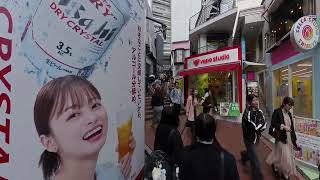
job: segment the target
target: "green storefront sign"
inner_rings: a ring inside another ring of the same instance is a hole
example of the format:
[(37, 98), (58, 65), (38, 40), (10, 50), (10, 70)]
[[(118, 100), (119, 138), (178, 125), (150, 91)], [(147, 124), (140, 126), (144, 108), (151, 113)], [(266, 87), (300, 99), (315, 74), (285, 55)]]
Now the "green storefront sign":
[(220, 102), (220, 115), (223, 116), (236, 117), (240, 116), (240, 111), (239, 104), (237, 103), (222, 102), (221, 104)]

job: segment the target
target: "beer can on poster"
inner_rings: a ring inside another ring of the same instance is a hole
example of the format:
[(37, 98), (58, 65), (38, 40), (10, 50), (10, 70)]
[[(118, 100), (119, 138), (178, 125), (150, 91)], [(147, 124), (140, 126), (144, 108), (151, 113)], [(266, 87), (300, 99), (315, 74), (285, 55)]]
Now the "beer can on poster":
[[(97, 1), (79, 0), (41, 0), (34, 14), (26, 26), (25, 32), (22, 37), (23, 45), (26, 50), (24, 54), (33, 66), (40, 71), (45, 71), (50, 78), (56, 78), (61, 76), (73, 74), (86, 78), (90, 76), (100, 59), (111, 46), (115, 38), (120, 34), (121, 30), (130, 19), (130, 3), (126, 0), (101, 0)], [(45, 16), (46, 20), (42, 20)]]

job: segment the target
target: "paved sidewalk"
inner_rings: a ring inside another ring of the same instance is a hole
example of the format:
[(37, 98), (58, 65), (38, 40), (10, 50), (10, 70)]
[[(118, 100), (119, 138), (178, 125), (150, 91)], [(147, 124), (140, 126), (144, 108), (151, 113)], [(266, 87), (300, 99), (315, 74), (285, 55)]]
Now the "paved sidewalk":
[[(241, 124), (237, 124), (224, 121), (218, 121), (217, 130), (217, 138), (221, 145), (227, 150), (234, 155), (237, 161), (237, 166), (240, 177), (241, 180), (250, 180), (250, 167), (249, 163), (244, 167), (240, 162), (240, 151), (245, 149), (243, 142)], [(270, 152), (270, 143), (266, 139), (262, 138), (259, 147), (260, 160), (263, 174), (266, 180), (274, 180), (276, 179), (273, 175), (271, 168), (266, 164), (265, 160)], [(155, 129), (150, 127), (152, 121), (147, 121), (145, 125), (145, 140), (146, 146), (153, 150), (154, 143)], [(182, 138), (185, 145), (189, 145), (191, 141), (189, 137), (190, 132), (188, 128), (183, 131)], [(180, 120), (181, 122), (179, 128), (180, 132), (181, 132), (185, 123), (186, 116), (181, 115)], [(299, 178), (292, 177), (291, 180), (295, 180)]]

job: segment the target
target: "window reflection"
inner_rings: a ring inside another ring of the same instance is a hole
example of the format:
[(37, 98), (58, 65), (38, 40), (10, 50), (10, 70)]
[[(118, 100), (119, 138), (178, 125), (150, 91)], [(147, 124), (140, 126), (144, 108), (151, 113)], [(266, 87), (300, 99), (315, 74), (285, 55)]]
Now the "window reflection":
[(274, 72), (274, 83), (275, 87), (274, 98), (274, 108), (276, 108), (280, 107), (281, 104), (284, 97), (289, 96), (288, 81), (289, 83), (288, 79), (289, 75), (288, 74), (288, 68), (286, 67), (279, 69), (275, 71)]
[(303, 117), (312, 118), (313, 113), (312, 88), (312, 78), (313, 74), (312, 67), (313, 64), (311, 59), (309, 60), (305, 60), (291, 65), (292, 73), (292, 94), (295, 104), (294, 108), (293, 109), (293, 114), (299, 116)]

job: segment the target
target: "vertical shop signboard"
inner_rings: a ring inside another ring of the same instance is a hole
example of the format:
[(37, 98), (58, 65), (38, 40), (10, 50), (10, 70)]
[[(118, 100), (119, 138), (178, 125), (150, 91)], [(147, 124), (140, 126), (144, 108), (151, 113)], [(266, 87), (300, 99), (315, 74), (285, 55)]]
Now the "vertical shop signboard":
[(220, 115), (222, 116), (235, 117), (239, 117), (240, 115), (240, 111), (239, 104), (237, 103), (221, 102), (220, 105)]
[(306, 118), (295, 116), (294, 120), (295, 124), (295, 128), (298, 142), (297, 143), (301, 150), (296, 152), (296, 158), (297, 158), (305, 162), (312, 164), (313, 166), (317, 166), (318, 160), (320, 160), (320, 120)]
[[(145, 41), (145, 2), (140, 0), (0, 0), (0, 107), (1, 111), (0, 128), (0, 180), (15, 180), (26, 179), (30, 180), (51, 179), (58, 177), (68, 179), (67, 174), (78, 172), (74, 177), (90, 175), (97, 180), (110, 179), (135, 179), (141, 171), (144, 165), (144, 119)], [(55, 96), (56, 92), (49, 88), (53, 82), (57, 83), (53, 87), (65, 87), (57, 90), (61, 93)], [(42, 102), (38, 99), (52, 97), (50, 101)], [(72, 86), (64, 82), (71, 79), (70, 84), (78, 83)], [(42, 106), (36, 106), (37, 103), (46, 103)], [(55, 100), (65, 102), (54, 104)], [(40, 111), (47, 108), (49, 111)]]

